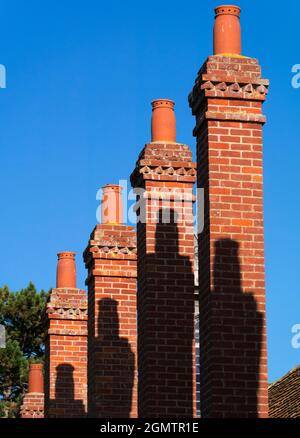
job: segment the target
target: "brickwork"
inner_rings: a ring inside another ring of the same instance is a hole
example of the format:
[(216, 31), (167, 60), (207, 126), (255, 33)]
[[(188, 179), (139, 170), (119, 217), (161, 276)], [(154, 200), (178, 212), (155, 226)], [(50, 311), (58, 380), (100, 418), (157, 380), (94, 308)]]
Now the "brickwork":
[(88, 399), (90, 417), (105, 418), (137, 418), (137, 322), (136, 299), (136, 237), (135, 230), (130, 226), (105, 223), (107, 224), (97, 225), (92, 234), (84, 255), (85, 264), (88, 270), (88, 277), (86, 283), (88, 287), (88, 311), (89, 315), (88, 328), (88, 374), (89, 378)]
[[(101, 224), (94, 228), (83, 256), (88, 273), (87, 279), (88, 295), (76, 288), (76, 270), (73, 253), (60, 253), (57, 274), (57, 288), (52, 290), (47, 307), (48, 333), (46, 353), (45, 417), (144, 418), (190, 418), (199, 415), (204, 418), (228, 417), (243, 418), (268, 417), (268, 407), (263, 200), (263, 168), (262, 129), (266, 119), (261, 109), (268, 93), (269, 81), (262, 78), (261, 67), (256, 59), (241, 56), (242, 48), (239, 6), (221, 5), (215, 9), (214, 54), (207, 59), (199, 72), (188, 102), (197, 121), (193, 132), (197, 140), (197, 164), (193, 162), (191, 148), (176, 141), (176, 124), (173, 100), (159, 99), (152, 102), (152, 139), (141, 151), (131, 177), (131, 182), (137, 193), (137, 229), (123, 224), (121, 186), (109, 184), (103, 187)], [(194, 242), (193, 187), (196, 179), (205, 197), (197, 199), (204, 211), (204, 226), (198, 237), (198, 272), (194, 278)], [(29, 393), (24, 399), (21, 415), (30, 418), (41, 416), (42, 394)]]
[(137, 226), (138, 258), (138, 337), (139, 371), (139, 416), (143, 418), (148, 417), (191, 417), (195, 415), (195, 355), (194, 332), (194, 279), (193, 272), (194, 250), (194, 236), (192, 220), (193, 206), (193, 185), (196, 178), (196, 165), (192, 161), (192, 154), (188, 146), (172, 142), (154, 142), (146, 145), (139, 156), (136, 167), (131, 177), (132, 185), (136, 188), (145, 189), (145, 194), (138, 195), (138, 214), (140, 221)]
[(204, 64), (199, 73), (189, 100), (196, 122), (194, 133), (197, 139), (198, 186), (205, 190), (205, 230), (198, 236), (199, 250), (200, 336), (200, 381), (201, 409), (203, 417), (264, 417), (268, 415), (265, 301), (263, 198), (262, 127), (266, 119), (262, 112), (262, 104), (268, 92), (268, 81), (261, 78), (261, 70), (257, 60), (251, 58), (228, 56), (211, 56)]
[(48, 418), (78, 418), (86, 416), (87, 404), (87, 297), (85, 291), (75, 288), (57, 288), (52, 290), (46, 308), (48, 324), (48, 334), (46, 342), (45, 391), (45, 416)]
[(40, 393), (29, 393), (24, 396), (20, 411), (20, 417), (23, 418), (44, 418), (44, 394)]
[(44, 418), (44, 387), (43, 364), (35, 364), (31, 363), (29, 366), (28, 392), (25, 395), (22, 401), (22, 404), (20, 408), (20, 418)]

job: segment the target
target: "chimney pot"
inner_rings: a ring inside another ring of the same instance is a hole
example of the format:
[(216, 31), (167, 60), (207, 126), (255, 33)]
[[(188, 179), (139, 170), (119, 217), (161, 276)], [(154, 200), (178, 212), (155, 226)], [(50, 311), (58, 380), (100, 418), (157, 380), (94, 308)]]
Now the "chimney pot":
[(174, 101), (167, 99), (157, 99), (152, 101), (152, 142), (160, 142), (158, 141), (167, 142), (176, 142), (176, 122), (174, 109), (175, 103)]
[(28, 393), (44, 393), (44, 386), (43, 369), (43, 365), (41, 364), (30, 364), (29, 373), (29, 380)]
[(101, 214), (102, 212), (102, 224), (123, 224), (123, 218), (122, 195), (122, 187), (118, 185), (108, 184), (101, 189), (103, 190), (102, 207)]
[(233, 5), (222, 5), (215, 8), (215, 12), (214, 39), (214, 55), (241, 55), (241, 38), (240, 15), (241, 10), (240, 7)]
[(76, 277), (75, 252), (61, 252), (57, 254), (58, 258), (57, 268), (56, 287), (59, 288), (76, 288)]

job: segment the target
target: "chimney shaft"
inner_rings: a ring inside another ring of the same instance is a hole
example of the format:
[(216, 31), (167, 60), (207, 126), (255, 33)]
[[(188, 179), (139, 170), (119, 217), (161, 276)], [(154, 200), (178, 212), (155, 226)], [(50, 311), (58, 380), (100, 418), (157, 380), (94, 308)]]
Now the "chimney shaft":
[(161, 141), (166, 142), (176, 142), (176, 122), (174, 110), (175, 103), (171, 100), (167, 99), (159, 99), (152, 101), (152, 142), (157, 142)]
[(103, 189), (102, 210), (101, 209), (102, 215), (102, 224), (123, 224), (123, 218), (122, 195), (122, 187), (118, 185), (108, 184), (101, 189)]
[(56, 285), (57, 288), (76, 288), (76, 273), (75, 256), (75, 252), (61, 252), (57, 254), (58, 256), (57, 270)]
[(215, 9), (216, 17), (215, 15), (214, 36), (214, 55), (241, 55), (241, 38), (240, 15), (241, 10), (238, 6), (232, 5), (221, 5)]
[(44, 393), (44, 388), (43, 369), (43, 365), (41, 364), (30, 364), (29, 375), (29, 382), (28, 393)]

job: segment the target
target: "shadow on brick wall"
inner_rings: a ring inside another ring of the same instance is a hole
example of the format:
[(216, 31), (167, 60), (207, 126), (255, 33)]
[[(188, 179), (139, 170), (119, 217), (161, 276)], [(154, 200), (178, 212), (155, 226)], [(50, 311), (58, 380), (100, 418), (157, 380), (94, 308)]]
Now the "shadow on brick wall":
[[(99, 302), (98, 331), (99, 335), (95, 341), (94, 360), (97, 366), (94, 372), (94, 403), (92, 416), (100, 418), (130, 418), (132, 399), (132, 393), (134, 381), (135, 363), (135, 356), (127, 339), (119, 336), (119, 328), (118, 301), (108, 298), (104, 298)], [(127, 317), (123, 314), (122, 318), (123, 320)]]
[[(194, 347), (194, 277), (192, 265), (189, 256), (182, 256), (179, 252), (190, 253), (193, 259), (194, 253), (194, 242), (193, 232), (184, 236), (185, 228), (177, 219), (176, 214), (173, 209), (161, 208), (158, 212), (158, 219), (155, 231), (155, 252), (145, 255), (144, 259), (140, 261), (138, 274), (139, 284), (138, 292), (139, 360), (139, 415), (144, 418), (151, 417), (162, 417), (185, 418), (192, 417), (194, 412), (195, 368), (193, 353)], [(139, 244), (138, 251), (145, 243), (145, 232), (147, 224), (140, 223), (138, 233)], [(179, 245), (179, 233), (182, 233)]]
[(83, 403), (81, 400), (75, 400), (74, 391), (74, 368), (71, 364), (63, 363), (56, 367), (55, 397), (55, 399), (50, 399), (50, 407), (49, 411), (51, 414), (51, 418), (81, 418), (86, 416), (86, 415)]
[[(215, 247), (213, 273), (213, 286), (204, 308), (201, 304), (201, 284), (200, 290), (200, 391), (202, 417), (258, 417), (258, 399), (260, 364), (262, 343), (263, 315), (257, 309), (257, 304), (253, 293), (243, 291), (241, 284), (241, 272), (239, 256), (239, 242), (229, 239), (216, 240)], [(209, 312), (201, 323), (201, 310)]]

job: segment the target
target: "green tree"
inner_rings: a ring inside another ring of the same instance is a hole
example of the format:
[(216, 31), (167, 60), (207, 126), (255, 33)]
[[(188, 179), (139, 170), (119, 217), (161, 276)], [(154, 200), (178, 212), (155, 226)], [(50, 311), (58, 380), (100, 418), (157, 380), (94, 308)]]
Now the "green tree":
[(11, 292), (7, 286), (0, 288), (0, 324), (4, 325), (6, 332), (6, 348), (0, 349), (0, 416), (4, 417), (16, 416), (23, 395), (27, 387), (29, 362), (42, 362), (44, 353), (44, 344), (46, 333), (46, 329), (43, 317), (44, 310), (48, 295), (45, 291), (37, 292), (35, 286), (30, 282), (28, 287), (17, 292)]

